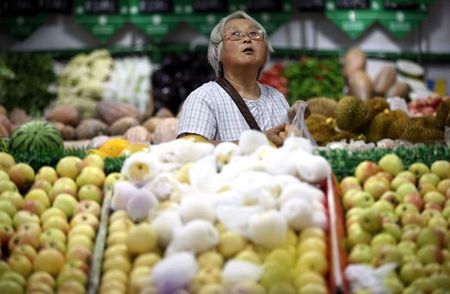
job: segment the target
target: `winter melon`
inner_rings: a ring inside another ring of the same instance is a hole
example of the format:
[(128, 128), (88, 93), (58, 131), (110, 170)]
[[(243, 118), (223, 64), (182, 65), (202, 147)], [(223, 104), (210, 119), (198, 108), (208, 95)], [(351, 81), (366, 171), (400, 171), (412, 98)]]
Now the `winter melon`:
[(28, 153), (32, 153), (36, 154), (52, 152), (59, 152), (63, 150), (64, 146), (63, 138), (58, 130), (51, 124), (44, 121), (33, 120), (20, 126), (11, 134), (9, 142), (9, 151), (13, 154)]

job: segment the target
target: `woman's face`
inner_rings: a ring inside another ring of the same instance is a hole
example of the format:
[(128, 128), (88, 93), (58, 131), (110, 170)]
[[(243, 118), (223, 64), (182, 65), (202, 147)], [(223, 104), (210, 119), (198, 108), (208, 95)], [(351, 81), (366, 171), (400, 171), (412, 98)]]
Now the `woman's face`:
[[(267, 55), (267, 49), (264, 39), (259, 39), (251, 38), (250, 35), (255, 36), (259, 31), (258, 27), (252, 22), (246, 19), (234, 19), (229, 21), (225, 24), (222, 37), (223, 39), (223, 44), (221, 60), (225, 71), (231, 68), (238, 68), (244, 66), (253, 68), (258, 71), (263, 66), (266, 61)], [(243, 38), (239, 40), (231, 40), (236, 33), (239, 34), (239, 33), (243, 34)]]

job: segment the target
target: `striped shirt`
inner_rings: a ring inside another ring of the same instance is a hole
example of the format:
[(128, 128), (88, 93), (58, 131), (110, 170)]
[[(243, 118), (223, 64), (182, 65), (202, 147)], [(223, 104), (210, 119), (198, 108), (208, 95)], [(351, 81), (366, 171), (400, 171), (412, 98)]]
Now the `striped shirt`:
[[(185, 133), (191, 133), (200, 135), (210, 140), (227, 141), (233, 141), (238, 140), (243, 132), (250, 129), (246, 121), (238, 108), (232, 99), (228, 94), (218, 83), (212, 81), (204, 84), (195, 90), (186, 98), (181, 111), (179, 124), (178, 135)], [(261, 97), (255, 100), (249, 100), (244, 98), (244, 100), (262, 131), (265, 131), (287, 121), (287, 112), (289, 105), (282, 93), (270, 86), (258, 83), (261, 91)]]

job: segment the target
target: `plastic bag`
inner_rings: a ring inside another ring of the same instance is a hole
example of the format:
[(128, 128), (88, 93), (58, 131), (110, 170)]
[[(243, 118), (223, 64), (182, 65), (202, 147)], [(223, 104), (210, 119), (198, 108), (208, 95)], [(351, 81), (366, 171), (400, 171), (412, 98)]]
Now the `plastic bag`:
[(388, 275), (398, 266), (394, 263), (387, 263), (377, 268), (373, 268), (367, 265), (353, 264), (346, 267), (345, 273), (346, 277), (350, 284), (351, 289), (351, 293), (355, 293), (361, 290), (369, 290), (375, 294), (388, 294), (391, 292), (385, 288), (383, 282)]
[(305, 112), (308, 105), (308, 103), (303, 101), (297, 101), (296, 104), (297, 111), (296, 114), (290, 123), (290, 126), (287, 133), (287, 138), (292, 137), (301, 137), (305, 138), (309, 140), (313, 146), (317, 146), (317, 145), (314, 139), (310, 133), (306, 124), (305, 119)]

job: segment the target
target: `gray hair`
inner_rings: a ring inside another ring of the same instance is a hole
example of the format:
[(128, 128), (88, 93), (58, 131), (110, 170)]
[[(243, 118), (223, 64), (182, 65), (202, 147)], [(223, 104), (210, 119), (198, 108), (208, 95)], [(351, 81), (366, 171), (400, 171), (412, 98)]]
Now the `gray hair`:
[[(231, 20), (236, 19), (246, 19), (252, 22), (263, 32), (267, 50), (267, 55), (265, 63), (270, 59), (270, 53), (274, 51), (272, 46), (267, 37), (267, 33), (264, 27), (257, 21), (242, 10), (239, 10), (221, 19), (221, 21), (215, 26), (211, 32), (210, 37), (208, 49), (208, 60), (210, 64), (215, 71), (216, 77), (220, 77), (223, 73), (222, 72), (222, 68), (220, 60), (221, 58), (223, 43), (221, 42), (222, 38), (222, 32), (226, 23)], [(258, 78), (260, 74), (262, 69), (262, 68), (261, 68), (258, 74)]]

